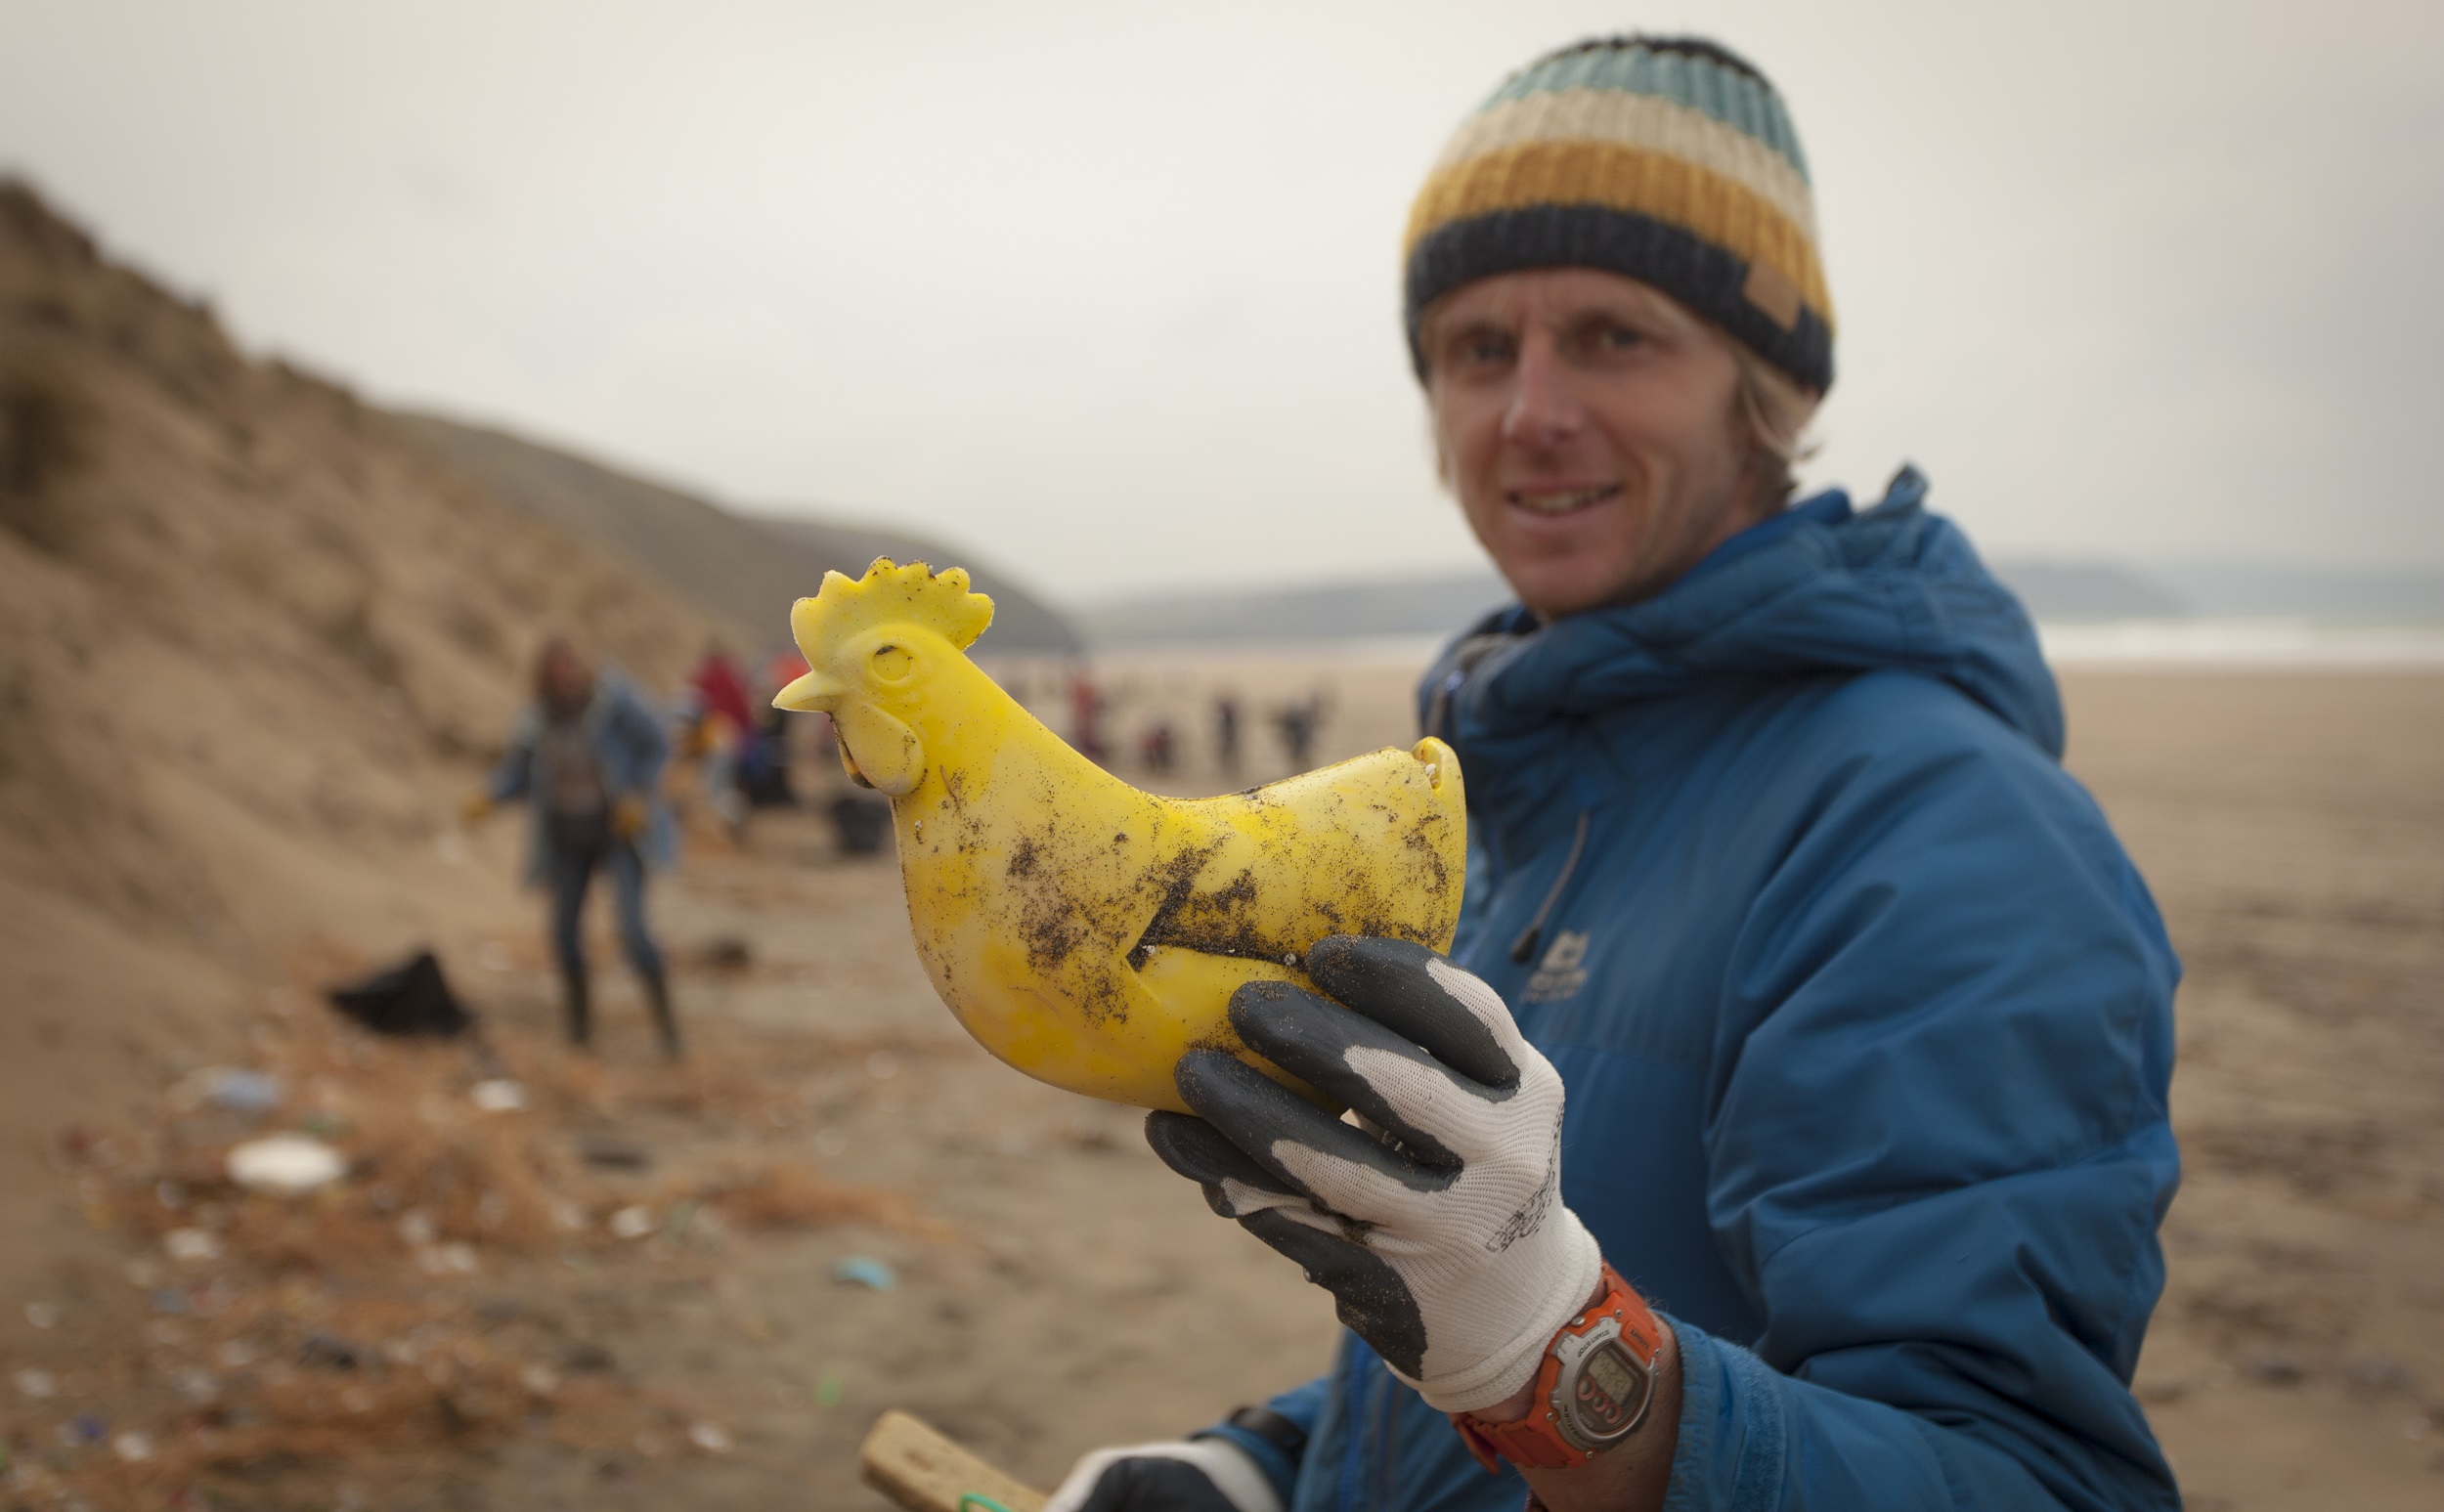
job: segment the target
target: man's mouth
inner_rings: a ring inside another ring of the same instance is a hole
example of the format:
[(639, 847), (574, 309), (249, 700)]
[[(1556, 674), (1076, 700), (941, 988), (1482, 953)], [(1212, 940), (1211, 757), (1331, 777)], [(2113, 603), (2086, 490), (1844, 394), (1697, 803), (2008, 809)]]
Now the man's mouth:
[(1512, 506), (1540, 516), (1561, 516), (1592, 507), (1619, 496), (1620, 485), (1616, 483), (1567, 488), (1514, 489), (1506, 492), (1506, 498)]

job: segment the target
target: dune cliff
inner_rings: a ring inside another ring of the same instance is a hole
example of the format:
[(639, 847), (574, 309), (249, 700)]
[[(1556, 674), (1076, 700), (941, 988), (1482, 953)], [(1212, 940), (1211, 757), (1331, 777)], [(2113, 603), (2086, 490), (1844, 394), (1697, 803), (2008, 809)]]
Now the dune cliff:
[(225, 1052), (240, 998), (346, 961), (394, 953), (470, 914), (518, 907), (506, 870), (436, 842), (522, 698), (530, 654), (547, 629), (564, 628), (652, 683), (671, 684), (718, 622), (621, 560), (500, 499), (338, 385), (239, 352), (207, 309), (118, 264), (21, 183), (0, 187), (0, 1204), (50, 1202), (51, 1182), (23, 1180), (43, 1141), (78, 1118), (112, 1118), (182, 1067)]

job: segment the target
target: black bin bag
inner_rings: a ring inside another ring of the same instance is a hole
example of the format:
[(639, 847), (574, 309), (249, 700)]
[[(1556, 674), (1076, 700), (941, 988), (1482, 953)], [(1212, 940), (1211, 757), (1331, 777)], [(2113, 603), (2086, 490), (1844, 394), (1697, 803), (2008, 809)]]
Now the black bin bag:
[(336, 1011), (373, 1032), (394, 1036), (454, 1037), (466, 1032), (473, 1024), (473, 1015), (451, 992), (435, 955), (428, 948), (398, 965), (354, 982), (327, 989), (327, 998)]

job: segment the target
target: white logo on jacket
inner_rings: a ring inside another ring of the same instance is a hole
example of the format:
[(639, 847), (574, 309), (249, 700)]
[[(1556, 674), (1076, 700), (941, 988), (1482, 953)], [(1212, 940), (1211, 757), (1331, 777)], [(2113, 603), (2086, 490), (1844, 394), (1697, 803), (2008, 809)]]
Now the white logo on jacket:
[(1557, 933), (1539, 967), (1527, 981), (1523, 996), (1527, 1003), (1544, 1003), (1572, 997), (1585, 986), (1589, 974), (1583, 966), (1590, 938), (1585, 932), (1564, 930)]

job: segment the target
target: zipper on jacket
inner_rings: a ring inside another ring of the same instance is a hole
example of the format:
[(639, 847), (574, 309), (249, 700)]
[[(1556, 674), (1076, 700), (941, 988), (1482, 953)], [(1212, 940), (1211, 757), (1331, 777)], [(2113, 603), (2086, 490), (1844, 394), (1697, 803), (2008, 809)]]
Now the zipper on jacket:
[(1581, 860), (1590, 832), (1592, 811), (1583, 807), (1578, 813), (1571, 846), (1560, 869), (1528, 925), (1512, 942), (1508, 954), (1513, 964), (1528, 965), (1542, 939), (1544, 929)]

